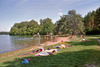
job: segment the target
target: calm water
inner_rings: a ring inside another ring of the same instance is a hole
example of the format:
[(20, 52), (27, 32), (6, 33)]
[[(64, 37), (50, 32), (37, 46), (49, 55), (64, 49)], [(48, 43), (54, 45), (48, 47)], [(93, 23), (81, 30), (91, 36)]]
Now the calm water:
[[(31, 46), (36, 45), (39, 43), (39, 39), (38, 36), (32, 37), (34, 36), (14, 36), (4, 35), (0, 35), (0, 54), (3, 53), (12, 51), (24, 48)], [(49, 38), (48, 40), (43, 37), (45, 36), (41, 36), (40, 39), (40, 43), (46, 42), (47, 41), (51, 39)]]

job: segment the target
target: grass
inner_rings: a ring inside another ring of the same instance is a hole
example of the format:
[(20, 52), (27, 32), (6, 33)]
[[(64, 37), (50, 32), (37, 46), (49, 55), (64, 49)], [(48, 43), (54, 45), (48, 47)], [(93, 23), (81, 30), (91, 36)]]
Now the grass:
[[(96, 39), (90, 38), (90, 36), (85, 38), (91, 41), (82, 42), (81, 43), (80, 38), (71, 39), (73, 40), (71, 42), (67, 42), (69, 43), (64, 45), (71, 45), (74, 47), (70, 47), (68, 48), (62, 49), (58, 52), (52, 55), (46, 56), (41, 56), (35, 57), (34, 55), (36, 54), (24, 56), (17, 56), (18, 54), (16, 52), (22, 53), (27, 52), (25, 51), (31, 48), (27, 48), (22, 50), (15, 51), (8, 53), (2, 54), (0, 56), (0, 67), (86, 67), (85, 64), (88, 64), (90, 67), (93, 63), (96, 67), (100, 67), (100, 46)], [(21, 64), (21, 63), (22, 59), (25, 59), (25, 58), (30, 59), (32, 60), (28, 62), (30, 63), (28, 64)], [(52, 46), (48, 46), (44, 47), (46, 49), (49, 47), (49, 48), (53, 48), (53, 46), (56, 46), (61, 44), (56, 44)], [(8, 55), (12, 53), (13, 55), (8, 57)], [(4, 55), (7, 56), (5, 59), (5, 57), (3, 58)], [(21, 59), (19, 58), (23, 58)], [(14, 53), (16, 54), (13, 54)], [(4, 61), (5, 60), (7, 61)]]

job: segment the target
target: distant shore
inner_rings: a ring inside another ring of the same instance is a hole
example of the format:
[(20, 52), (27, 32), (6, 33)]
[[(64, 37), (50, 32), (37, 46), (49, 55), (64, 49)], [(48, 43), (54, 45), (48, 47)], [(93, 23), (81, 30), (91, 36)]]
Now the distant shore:
[(0, 32), (0, 35), (9, 35), (9, 32)]

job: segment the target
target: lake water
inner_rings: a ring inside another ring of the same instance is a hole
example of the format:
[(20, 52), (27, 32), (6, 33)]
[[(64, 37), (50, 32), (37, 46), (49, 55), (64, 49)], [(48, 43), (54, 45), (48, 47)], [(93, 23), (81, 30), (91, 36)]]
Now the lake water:
[(36, 45), (40, 43), (41, 43), (45, 42), (50, 40), (50, 37), (48, 40), (43, 37), (45, 36), (41, 36), (40, 38), (40, 42), (39, 41), (39, 37), (37, 36), (32, 37), (34, 36), (14, 36), (4, 35), (0, 35), (0, 54), (3, 53), (12, 51), (24, 48)]

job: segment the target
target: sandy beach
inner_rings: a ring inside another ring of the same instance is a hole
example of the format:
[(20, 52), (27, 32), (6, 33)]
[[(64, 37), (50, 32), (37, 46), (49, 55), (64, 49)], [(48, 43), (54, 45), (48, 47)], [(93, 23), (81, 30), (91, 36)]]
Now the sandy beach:
[(59, 43), (62, 41), (65, 42), (67, 41), (68, 43), (70, 41), (69, 37), (57, 37), (57, 41), (51, 42), (52, 41), (48, 41), (39, 45), (31, 46), (31, 49), (30, 50), (38, 49), (39, 48), (52, 45)]
[[(48, 41), (42, 44), (38, 45), (36, 45), (22, 49), (17, 50), (5, 53), (1, 54), (1, 57), (4, 58), (15, 56), (15, 57), (12, 58), (16, 58), (16, 55), (18, 57), (17, 55), (20, 53), (30, 52), (30, 51), (38, 49), (42, 47), (53, 45), (54, 45), (61, 42), (63, 39), (63, 42), (68, 41), (70, 41), (69, 37), (58, 37), (56, 42), (54, 42)], [(2, 60), (5, 61), (7, 60)], [(20, 57), (22, 56), (18, 56)], [(46, 46), (43, 46), (44, 45)]]
[(57, 41), (53, 42), (49, 41), (44, 43), (46, 46), (53, 45), (61, 42), (61, 41), (65, 42), (66, 41), (70, 41), (69, 37), (59, 37), (58, 36)]

